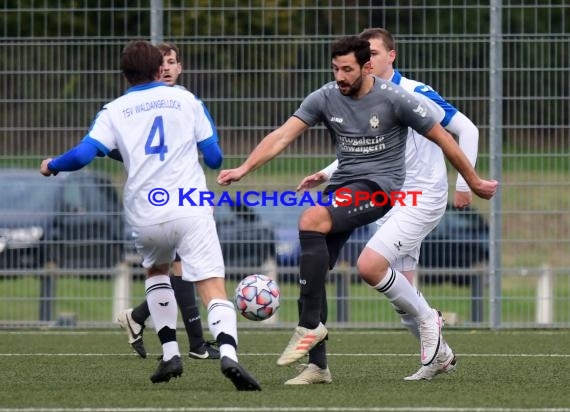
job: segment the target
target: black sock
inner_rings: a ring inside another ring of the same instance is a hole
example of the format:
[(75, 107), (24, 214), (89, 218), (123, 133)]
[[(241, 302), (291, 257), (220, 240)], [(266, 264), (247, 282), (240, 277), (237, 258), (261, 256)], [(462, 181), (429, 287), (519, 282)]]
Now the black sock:
[(324, 341), (319, 342), (316, 346), (309, 351), (309, 363), (312, 363), (318, 366), (319, 368), (324, 369), (327, 367), (326, 344), (326, 340), (322, 340)]
[(179, 307), (190, 345), (190, 351), (200, 348), (204, 343), (203, 332), (199, 310), (196, 304), (195, 287), (193, 283), (185, 280), (178, 276), (170, 275), (171, 284), (174, 291), (176, 300)]
[[(316, 365), (322, 369), (326, 369), (327, 367), (326, 342), (328, 335), (325, 339), (317, 344), (314, 348), (309, 351), (308, 358), (308, 362)], [(321, 322), (325, 325), (327, 320), (328, 308), (326, 299), (326, 295), (323, 296), (321, 315)], [(298, 300), (298, 306), (299, 316), (302, 311), (303, 304), (301, 300)]]
[(315, 231), (300, 231), (299, 236), (301, 245), (300, 272), (300, 299), (302, 303), (302, 308), (299, 320), (299, 325), (308, 328), (312, 329), (316, 328), (321, 320), (322, 301), (324, 297), (325, 284), (329, 261), (329, 255), (326, 240), (326, 235)]
[(169, 342), (176, 341), (176, 331), (175, 329), (171, 329), (166, 326), (165, 326), (160, 330), (157, 333), (162, 346), (163, 345)]
[(144, 325), (146, 321), (150, 316), (150, 312), (148, 304), (146, 300), (144, 300), (144, 301), (134, 308), (131, 315), (134, 321), (140, 324), (140, 325)]

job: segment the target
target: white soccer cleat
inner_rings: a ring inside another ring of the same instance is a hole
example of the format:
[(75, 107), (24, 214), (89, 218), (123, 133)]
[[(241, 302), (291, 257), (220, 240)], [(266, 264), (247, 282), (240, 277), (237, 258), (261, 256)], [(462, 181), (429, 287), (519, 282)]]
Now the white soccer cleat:
[(325, 326), (321, 323), (314, 329), (309, 329), (301, 326), (297, 326), (293, 335), (284, 351), (276, 362), (280, 366), (284, 366), (289, 365), (307, 355), (307, 353), (327, 336), (328, 332)]
[(120, 312), (116, 317), (116, 321), (122, 328), (126, 330), (129, 339), (129, 343), (135, 352), (142, 358), (146, 358), (147, 354), (145, 350), (143, 340), (143, 333), (145, 326), (138, 323), (132, 318), (133, 309), (129, 308)]
[(425, 320), (419, 323), (419, 327), (421, 350), (420, 356), (422, 365), (427, 366), (431, 364), (435, 359), (439, 351), (442, 339), (441, 332), (443, 320), (440, 312), (432, 308), (432, 314)]
[(442, 348), (433, 362), (427, 366), (423, 366), (415, 373), (403, 379), (407, 381), (430, 380), (440, 374), (452, 372), (456, 369), (456, 358), (453, 352), (446, 342), (442, 342)]
[(332, 376), (328, 367), (323, 369), (314, 364), (310, 363), (311, 364), (302, 364), (299, 369), (300, 373), (299, 375), (285, 382), (285, 385), (299, 385), (322, 384), (328, 384), (332, 383)]

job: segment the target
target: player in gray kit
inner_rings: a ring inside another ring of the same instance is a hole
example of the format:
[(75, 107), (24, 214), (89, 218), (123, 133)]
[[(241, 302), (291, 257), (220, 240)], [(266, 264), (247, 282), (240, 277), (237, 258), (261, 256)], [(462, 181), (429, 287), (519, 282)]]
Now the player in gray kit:
[[(284, 351), (277, 361), (277, 365), (289, 365), (301, 359), (316, 345), (327, 337), (328, 332), (323, 323), (322, 302), (325, 297), (325, 281), (328, 270), (334, 266), (340, 250), (355, 228), (376, 221), (390, 210), (391, 204), (363, 202), (358, 205), (353, 201), (339, 202), (339, 188), (352, 193), (352, 201), (358, 196), (367, 195), (371, 197), (378, 192), (391, 193), (400, 190), (405, 176), (405, 147), (409, 126), (440, 146), (448, 159), (462, 175), (473, 192), (482, 198), (490, 199), (496, 191), (498, 183), (481, 179), (450, 134), (446, 132), (429, 110), (413, 96), (397, 85), (370, 75), (370, 43), (356, 35), (337, 39), (331, 46), (332, 65), (335, 81), (326, 84), (306, 97), (299, 108), (283, 125), (266, 136), (239, 168), (220, 171), (217, 182), (221, 185), (228, 185), (240, 179), (278, 155), (308, 128), (323, 123), (334, 139), (339, 166), (325, 190), (334, 198), (330, 206), (315, 205), (304, 211), (299, 221), (299, 236), (302, 249), (300, 263), (300, 319), (293, 335)], [(421, 322), (420, 332), (422, 364), (429, 365), (437, 354), (441, 340), (441, 320), (431, 308), (422, 307), (419, 297), (411, 291), (412, 286), (401, 273), (390, 268), (379, 274), (377, 269), (380, 265), (367, 257), (367, 262), (358, 261), (359, 275), (386, 296), (392, 303), (396, 302)]]

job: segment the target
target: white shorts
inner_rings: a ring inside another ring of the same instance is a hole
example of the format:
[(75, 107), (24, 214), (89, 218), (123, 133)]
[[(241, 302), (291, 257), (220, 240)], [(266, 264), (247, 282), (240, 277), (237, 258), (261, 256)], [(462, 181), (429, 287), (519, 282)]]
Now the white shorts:
[(180, 255), (182, 266), (182, 279), (189, 281), (197, 281), (215, 277), (225, 277), (225, 270), (222, 252), (213, 216), (194, 216), (182, 219), (178, 219), (155, 225), (133, 228), (136, 249), (143, 257), (142, 265), (146, 268), (156, 265), (173, 262), (176, 253)]
[(421, 244), (427, 235), (435, 228), (442, 218), (445, 212), (447, 204), (447, 196), (436, 199), (428, 199), (424, 196), (421, 203), (416, 206), (395, 206), (382, 218), (378, 222), (378, 229), (366, 245), (387, 259), (393, 268), (401, 272), (415, 270), (419, 259)]

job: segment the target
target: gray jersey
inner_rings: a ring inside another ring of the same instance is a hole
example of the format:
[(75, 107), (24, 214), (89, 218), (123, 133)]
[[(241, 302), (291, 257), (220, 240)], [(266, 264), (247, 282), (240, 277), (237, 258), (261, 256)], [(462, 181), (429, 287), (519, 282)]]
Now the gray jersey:
[(401, 189), (405, 176), (405, 147), (409, 126), (423, 135), (439, 122), (432, 115), (430, 111), (413, 96), (402, 88), (388, 81), (375, 77), (374, 86), (370, 92), (358, 100), (342, 95), (338, 89), (336, 82), (331, 82), (307, 96), (298, 109), (293, 115), (312, 127), (321, 122), (326, 126), (335, 142), (339, 167), (330, 179), (330, 187), (337, 188), (354, 181), (365, 180), (374, 182), (383, 190), (387, 192)]

